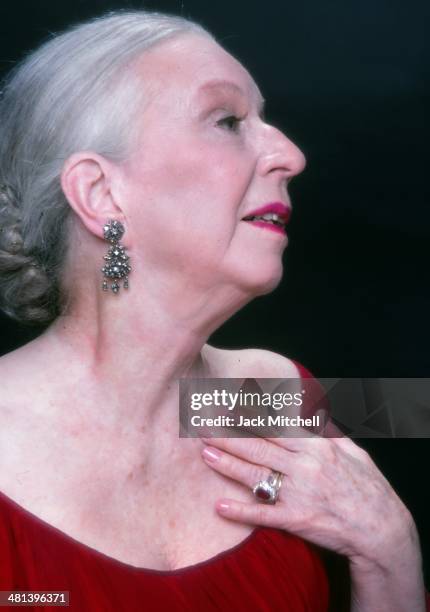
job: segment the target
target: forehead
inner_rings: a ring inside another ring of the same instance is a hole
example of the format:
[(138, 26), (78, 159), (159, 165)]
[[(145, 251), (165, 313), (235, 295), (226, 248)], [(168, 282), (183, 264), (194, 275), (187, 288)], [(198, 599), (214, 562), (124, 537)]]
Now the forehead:
[(197, 34), (186, 34), (164, 42), (143, 54), (139, 67), (145, 82), (145, 88), (151, 98), (166, 98), (180, 100), (203, 100), (208, 97), (214, 97), (230, 94), (241, 96), (247, 96), (260, 105), (263, 100), (258, 87), (249, 73), (240, 62), (214, 41), (207, 37)]

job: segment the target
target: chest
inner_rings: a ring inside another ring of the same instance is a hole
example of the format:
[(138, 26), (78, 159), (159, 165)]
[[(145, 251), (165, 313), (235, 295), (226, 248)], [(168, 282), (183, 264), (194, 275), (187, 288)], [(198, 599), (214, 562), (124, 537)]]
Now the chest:
[(76, 473), (65, 475), (64, 464), (60, 477), (55, 469), (22, 463), (18, 471), (8, 470), (9, 476), (1, 479), (0, 490), (41, 521), (60, 530), (62, 535), (107, 556), (133, 566), (162, 570), (172, 570), (202, 562), (238, 544), (250, 534), (253, 527), (224, 519), (215, 511), (215, 501), (224, 496), (243, 501), (251, 501), (251, 495), (246, 488), (212, 471), (202, 462), (200, 467), (189, 470), (185, 468), (181, 478), (172, 473), (171, 480), (164, 474), (158, 479), (133, 483), (122, 482), (107, 484), (94, 473), (84, 478), (78, 478)]

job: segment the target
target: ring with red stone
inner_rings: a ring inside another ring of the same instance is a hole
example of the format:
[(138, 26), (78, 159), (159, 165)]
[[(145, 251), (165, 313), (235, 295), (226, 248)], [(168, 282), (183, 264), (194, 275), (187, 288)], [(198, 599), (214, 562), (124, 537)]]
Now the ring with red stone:
[(279, 491), (282, 483), (283, 474), (279, 472), (272, 471), (267, 480), (260, 481), (254, 486), (252, 490), (255, 497), (259, 502), (269, 504), (275, 504), (277, 500)]

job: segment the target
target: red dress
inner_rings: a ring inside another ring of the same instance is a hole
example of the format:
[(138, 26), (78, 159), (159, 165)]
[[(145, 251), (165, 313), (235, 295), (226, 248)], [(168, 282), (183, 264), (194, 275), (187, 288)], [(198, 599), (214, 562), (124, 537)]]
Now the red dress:
[[(13, 590), (40, 591), (69, 591), (70, 602), (69, 609), (78, 612), (152, 612), (156, 611), (289, 612), (349, 612), (349, 595), (348, 564), (346, 558), (316, 546), (282, 530), (257, 526), (247, 538), (237, 545), (205, 561), (178, 570), (162, 571), (135, 567), (121, 562), (77, 541), (29, 512), (0, 492), (0, 591)], [(47, 606), (24, 606), (25, 610), (54, 610)], [(430, 597), (427, 606), (430, 612)]]

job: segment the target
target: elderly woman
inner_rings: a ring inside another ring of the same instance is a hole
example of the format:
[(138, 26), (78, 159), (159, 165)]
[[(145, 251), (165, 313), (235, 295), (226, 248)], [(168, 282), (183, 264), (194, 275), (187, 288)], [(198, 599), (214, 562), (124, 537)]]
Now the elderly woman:
[[(0, 175), (1, 191), (0, 276), (3, 311), (18, 321), (49, 324), (42, 335), (0, 359), (2, 394), (0, 413), (0, 590), (5, 591), (69, 591), (71, 608), (79, 611), (192, 610), (251, 610), (389, 612), (424, 612), (425, 598), (419, 541), (412, 515), (366, 453), (347, 438), (178, 439), (178, 380), (189, 377), (299, 377), (305, 370), (281, 355), (257, 349), (221, 350), (206, 343), (213, 331), (249, 301), (276, 288), (282, 278), (282, 255), (287, 243), (284, 227), (290, 211), (287, 183), (305, 168), (304, 154), (280, 131), (263, 120), (263, 96), (249, 73), (199, 25), (178, 17), (139, 11), (107, 15), (58, 35), (28, 57), (7, 79), (1, 103)], [(349, 576), (337, 575), (352, 599), (335, 601), (324, 552), (348, 561)], [(269, 480), (274, 470), (285, 476), (272, 504), (263, 504), (251, 493), (255, 482)], [(272, 220), (251, 219), (272, 212)]]

